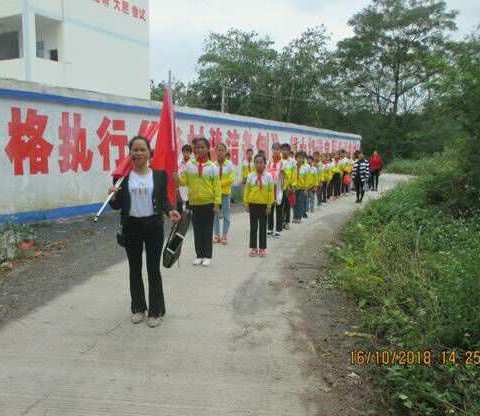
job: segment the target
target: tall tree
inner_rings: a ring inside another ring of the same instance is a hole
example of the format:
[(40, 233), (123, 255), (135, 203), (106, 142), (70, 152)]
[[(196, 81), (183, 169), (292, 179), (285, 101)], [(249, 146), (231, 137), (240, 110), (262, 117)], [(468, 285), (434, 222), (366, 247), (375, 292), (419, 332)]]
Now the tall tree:
[(438, 63), (447, 57), (448, 31), (456, 29), (455, 18), (457, 12), (447, 10), (446, 1), (426, 0), (373, 0), (373, 4), (354, 16), (349, 22), (354, 31), (354, 36), (339, 42), (337, 53), (338, 72), (344, 87), (344, 98), (349, 95), (350, 99), (344, 101), (352, 103), (358, 109), (362, 107), (369, 112), (386, 117), (388, 127), (385, 131), (389, 152), (396, 153), (398, 141), (404, 137), (404, 133), (399, 116), (417, 111), (429, 96), (429, 83), (438, 76), (442, 66)]
[(327, 102), (328, 79), (331, 54), (327, 48), (328, 37), (324, 25), (308, 29), (283, 49), (278, 60), (275, 73), (277, 82), (274, 93), (276, 98), (277, 117), (283, 120), (318, 125), (319, 120), (317, 108)]
[(207, 39), (205, 45), (205, 51), (198, 61), (199, 69), (198, 79), (190, 86), (193, 93), (199, 96), (205, 108), (217, 110), (221, 109), (222, 89), (228, 112), (248, 115), (269, 116), (272, 103), (271, 91), (273, 84), (273, 70), (278, 53), (272, 47), (273, 41), (266, 37), (261, 37), (255, 32), (246, 32), (232, 28), (225, 34), (211, 33)]

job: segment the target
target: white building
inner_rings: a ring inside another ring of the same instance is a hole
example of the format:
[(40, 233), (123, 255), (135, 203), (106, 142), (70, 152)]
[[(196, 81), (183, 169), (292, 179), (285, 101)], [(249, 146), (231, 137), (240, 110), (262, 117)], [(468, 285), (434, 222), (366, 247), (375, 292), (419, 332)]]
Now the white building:
[(81, 89), (136, 98), (149, 98), (149, 5), (147, 0), (0, 0), (0, 78), (9, 78), (42, 83), (55, 86)]

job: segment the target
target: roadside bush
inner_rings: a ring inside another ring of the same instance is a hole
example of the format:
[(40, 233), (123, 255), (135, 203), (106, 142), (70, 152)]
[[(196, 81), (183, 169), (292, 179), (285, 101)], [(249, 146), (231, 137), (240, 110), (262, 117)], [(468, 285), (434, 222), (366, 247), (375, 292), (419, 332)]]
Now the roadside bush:
[[(480, 213), (473, 208), (465, 212), (459, 208), (475, 204), (465, 196), (459, 197), (455, 194), (461, 191), (462, 175), (452, 164), (444, 163), (434, 176), (425, 176), (397, 188), (356, 214), (343, 231), (344, 248), (332, 251), (331, 275), (336, 283), (358, 302), (363, 320), (363, 330), (374, 335), (374, 342), (368, 347), (392, 350), (432, 351), (433, 367), (416, 365), (383, 367), (380, 371), (379, 381), (392, 414), (405, 415), (480, 415), (480, 386), (477, 382), (480, 372), (480, 356), (467, 365), (462, 362), (468, 351), (480, 351)], [(443, 351), (458, 353), (456, 364), (441, 363)]]

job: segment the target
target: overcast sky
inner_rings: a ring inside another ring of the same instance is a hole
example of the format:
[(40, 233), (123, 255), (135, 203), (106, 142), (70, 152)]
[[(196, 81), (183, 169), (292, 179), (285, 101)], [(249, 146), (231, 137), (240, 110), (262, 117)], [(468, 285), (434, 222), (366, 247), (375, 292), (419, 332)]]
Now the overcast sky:
[[(151, 18), (151, 77), (156, 81), (167, 80), (168, 70), (172, 70), (176, 79), (190, 82), (195, 76), (196, 63), (202, 52), (204, 40), (209, 32), (224, 32), (233, 27), (249, 31), (253, 30), (263, 35), (268, 35), (274, 40), (277, 49), (282, 47), (309, 27), (324, 24), (331, 35), (333, 45), (343, 38), (353, 35), (347, 23), (349, 18), (369, 4), (370, 0), (176, 0), (170, 1), (150, 0)], [(480, 0), (447, 0), (448, 7), (460, 11), (457, 22), (460, 37), (473, 31), (480, 23)]]

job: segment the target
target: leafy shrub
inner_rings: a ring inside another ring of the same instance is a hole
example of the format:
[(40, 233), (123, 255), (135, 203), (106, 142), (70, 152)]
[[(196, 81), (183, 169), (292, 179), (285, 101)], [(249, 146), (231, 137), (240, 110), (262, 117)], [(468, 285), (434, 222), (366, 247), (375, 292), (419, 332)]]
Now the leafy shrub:
[(426, 176), (396, 188), (383, 198), (368, 205), (365, 210), (356, 213), (344, 230), (345, 248), (332, 251), (331, 275), (335, 282), (357, 301), (363, 318), (363, 330), (375, 335), (375, 348), (394, 350), (432, 350), (435, 361), (433, 367), (413, 366), (396, 366), (381, 368), (379, 382), (387, 395), (392, 414), (442, 416), (447, 414), (480, 415), (480, 386), (476, 381), (480, 375), (480, 366), (443, 365), (438, 362), (442, 351), (461, 352), (480, 349), (480, 214), (474, 210), (463, 216), (451, 215), (450, 208), (463, 178), (452, 165), (443, 164), (435, 176)]

